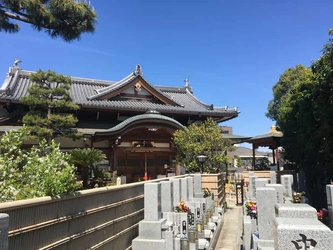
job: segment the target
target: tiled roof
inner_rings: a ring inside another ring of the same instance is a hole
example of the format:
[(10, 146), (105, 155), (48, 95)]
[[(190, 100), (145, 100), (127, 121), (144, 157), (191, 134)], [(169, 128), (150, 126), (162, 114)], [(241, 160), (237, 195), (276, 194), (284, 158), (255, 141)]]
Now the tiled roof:
[(264, 134), (252, 137), (251, 139), (246, 142), (252, 143), (263, 139), (267, 139), (274, 138), (279, 139), (283, 137), (283, 133), (282, 132), (277, 130), (276, 127), (277, 126), (271, 126), (271, 130), (268, 132)]
[[(119, 82), (72, 77), (72, 85), (70, 90), (70, 94), (73, 101), (83, 107), (97, 108), (102, 109), (115, 109), (141, 112), (145, 112), (149, 110), (156, 110), (163, 114), (166, 113), (196, 115), (200, 114), (210, 116), (224, 118), (220, 120), (224, 120), (231, 119), (238, 116), (238, 112), (237, 108), (229, 109), (227, 107), (215, 107), (203, 103), (196, 98), (189, 87), (171, 87), (157, 86), (153, 85), (144, 79), (150, 86), (163, 95), (179, 105), (171, 105), (146, 102), (131, 100), (104, 100), (94, 99), (95, 97), (115, 90), (132, 80), (139, 75), (133, 73)], [(29, 79), (29, 74), (34, 72), (22, 70), (21, 69), (7, 74), (3, 85), (0, 90), (0, 100), (9, 100), (13, 102), (19, 102), (20, 98), (27, 94), (27, 89), (33, 84)]]

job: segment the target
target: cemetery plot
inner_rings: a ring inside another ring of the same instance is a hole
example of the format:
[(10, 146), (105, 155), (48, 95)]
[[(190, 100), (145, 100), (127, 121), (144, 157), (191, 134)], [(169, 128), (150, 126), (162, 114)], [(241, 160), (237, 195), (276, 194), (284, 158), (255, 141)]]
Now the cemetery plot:
[(188, 177), (166, 181), (162, 181), (159, 183), (145, 183), (145, 191), (144, 200), (145, 207), (144, 220), (139, 222), (139, 236), (132, 241), (132, 250), (139, 250), (146, 249), (151, 250), (161, 249), (170, 250), (201, 250), (210, 249), (212, 243), (222, 225), (222, 218), (223, 212), (222, 208), (218, 206), (218, 202), (214, 198), (214, 194), (208, 190), (209, 194), (207, 196), (207, 190), (202, 190), (201, 183), (201, 175), (197, 174), (192, 177)]

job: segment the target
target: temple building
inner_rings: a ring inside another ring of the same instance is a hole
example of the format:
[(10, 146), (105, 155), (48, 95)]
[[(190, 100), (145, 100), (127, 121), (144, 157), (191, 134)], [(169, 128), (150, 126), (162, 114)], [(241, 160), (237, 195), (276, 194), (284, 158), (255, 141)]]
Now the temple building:
[[(175, 160), (176, 149), (172, 143), (172, 135), (175, 130), (182, 129), (192, 123), (200, 123), (209, 117), (220, 123), (237, 117), (239, 113), (237, 108), (216, 107), (212, 104), (205, 104), (196, 98), (187, 80), (185, 80), (185, 86), (173, 87), (152, 85), (144, 76), (139, 65), (129, 75), (118, 81), (109, 81), (76, 77), (71, 77), (72, 81), (70, 92), (72, 100), (81, 107), (75, 114), (78, 119), (77, 128), (85, 136), (79, 140), (74, 140), (67, 138), (56, 138), (62, 150), (66, 151), (76, 148), (90, 147), (101, 149), (107, 155), (109, 170), (120, 175), (126, 176), (127, 182), (139, 181), (146, 171), (149, 178), (155, 178), (159, 175), (174, 171), (177, 164)], [(29, 87), (33, 84), (29, 79), (29, 75), (34, 72), (20, 69), (18, 65), (20, 61), (16, 60), (13, 67), (10, 67), (0, 90), (0, 132), (3, 133), (8, 130), (17, 129), (22, 126), (21, 120), (28, 108), (20, 102), (20, 98), (26, 95)]]

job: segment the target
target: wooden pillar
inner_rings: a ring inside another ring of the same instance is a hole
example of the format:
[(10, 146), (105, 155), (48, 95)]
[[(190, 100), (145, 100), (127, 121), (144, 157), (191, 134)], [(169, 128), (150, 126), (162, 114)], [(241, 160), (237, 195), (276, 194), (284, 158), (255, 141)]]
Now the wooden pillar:
[(279, 171), (280, 170), (279, 165), (279, 152), (277, 147), (276, 152), (276, 159), (277, 167), (277, 171)]
[(113, 171), (113, 154), (112, 141), (110, 140), (108, 140), (109, 147), (109, 151), (107, 157), (109, 161), (109, 166), (110, 164), (109, 169), (110, 173), (114, 172)]
[(118, 164), (117, 156), (118, 154), (118, 149), (117, 145), (113, 145), (113, 167), (112, 169), (114, 177), (116, 174), (117, 176)]
[(253, 170), (255, 170), (255, 166), (256, 162), (255, 157), (255, 151), (256, 147), (253, 143), (252, 146), (252, 152), (253, 156), (252, 154), (253, 158), (252, 160)]
[(273, 165), (276, 165), (275, 156), (275, 149), (272, 149), (273, 163)]

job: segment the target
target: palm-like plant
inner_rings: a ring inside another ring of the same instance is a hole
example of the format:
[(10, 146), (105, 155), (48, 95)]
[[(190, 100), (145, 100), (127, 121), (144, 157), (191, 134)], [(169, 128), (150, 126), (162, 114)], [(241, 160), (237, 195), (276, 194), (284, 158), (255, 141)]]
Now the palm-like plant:
[(89, 170), (89, 166), (100, 161), (104, 160), (106, 157), (101, 150), (88, 148), (82, 149), (76, 148), (78, 149), (75, 149), (70, 152), (71, 156), (71, 159), (73, 162), (81, 167), (81, 171), (83, 183), (83, 188), (87, 188), (88, 186)]

